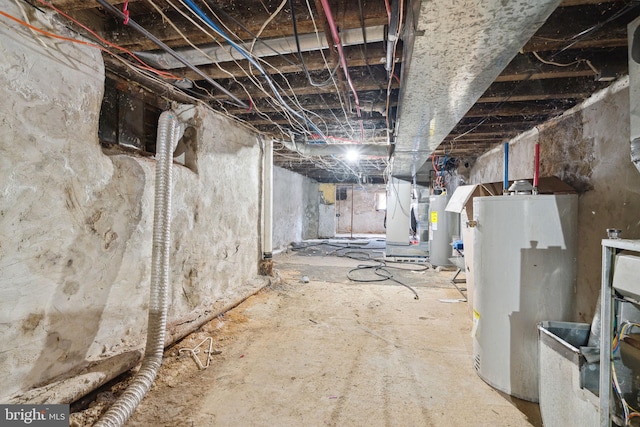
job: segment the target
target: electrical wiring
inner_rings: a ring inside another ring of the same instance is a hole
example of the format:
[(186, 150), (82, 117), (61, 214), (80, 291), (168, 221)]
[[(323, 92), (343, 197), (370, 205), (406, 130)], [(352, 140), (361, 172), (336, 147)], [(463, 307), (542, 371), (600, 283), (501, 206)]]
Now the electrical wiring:
[[(223, 38), (237, 51), (249, 61), (249, 63), (256, 67), (260, 72), (268, 83), (277, 99), (281, 102), (284, 107), (288, 110), (296, 117), (307, 123), (312, 130), (324, 136), (324, 135), (311, 120), (303, 116), (298, 112), (292, 109), (282, 97), (279, 92), (270, 76), (263, 68), (251, 55), (238, 45), (216, 24), (191, 0), (184, 0), (190, 10), (206, 23), (206, 24)], [(106, 0), (97, 0), (101, 2)]]
[[(283, 80), (288, 87), (293, 96), (287, 98), (302, 111), (308, 114), (317, 116), (324, 124), (324, 119), (315, 113), (305, 109), (302, 106), (295, 95), (295, 91), (290, 85), (288, 81), (280, 71), (267, 62), (258, 57), (257, 60), (274, 70), (283, 78)], [(306, 132), (305, 129), (292, 122), (300, 119), (293, 117), (286, 109), (282, 109), (282, 113), (287, 119), (293, 129), (303, 134)], [(279, 111), (282, 107), (279, 102), (266, 92), (259, 82), (252, 78), (253, 83), (266, 94), (270, 98), (275, 100), (267, 102)], [(241, 38), (237, 36), (221, 21), (216, 12), (208, 3), (205, 3), (210, 13), (218, 19), (228, 32), (242, 42)], [(257, 106), (256, 109), (263, 118), (272, 121), (269, 117), (264, 115), (259, 112)], [(286, 133), (284, 129), (276, 123), (271, 122), (279, 128), (281, 132)], [(245, 70), (245, 74), (251, 78), (253, 73)], [(280, 92), (282, 88), (278, 83), (274, 81)], [(241, 69), (242, 69), (241, 65), (236, 60), (236, 65)], [(188, 8), (184, 1), (180, 1), (184, 6)], [(253, 34), (247, 29), (245, 30), (250, 34)]]
[[(368, 57), (367, 46), (367, 41), (365, 23), (362, 0), (358, 0), (359, 13), (360, 23), (362, 33), (363, 41), (363, 53), (366, 67), (369, 74), (372, 79), (372, 81), (376, 81), (376, 79), (369, 63)], [(389, 23), (390, 21), (390, 10), (389, 12)], [(383, 90), (383, 86), (380, 86), (380, 89)]]
[(628, 335), (628, 331), (635, 327), (640, 327), (640, 323), (626, 321), (621, 324), (619, 332), (615, 336), (613, 340), (612, 351), (614, 353), (618, 350), (620, 341), (624, 340), (624, 337)]
[[(199, 51), (213, 63), (222, 71), (229, 75), (245, 92), (249, 98), (254, 111), (261, 117), (269, 121), (278, 128), (281, 132), (286, 133), (284, 129), (279, 124), (274, 122), (269, 116), (261, 112), (259, 108), (256, 106), (245, 85), (236, 79), (236, 77), (221, 67), (218, 61), (196, 47)], [(202, 27), (180, 8), (173, 4), (170, 0), (166, 0), (169, 5), (188, 20), (196, 27), (219, 45), (223, 46), (218, 39)], [(274, 99), (270, 94), (255, 77), (251, 71), (244, 69), (238, 61), (234, 59), (233, 61), (239, 69), (243, 70), (244, 73), (257, 88), (269, 98)], [(297, 119), (292, 119), (292, 116), (277, 102), (271, 103), (276, 109), (281, 111), (284, 116), (289, 122), (292, 127), (302, 133), (306, 130), (291, 121), (297, 121)], [(176, 27), (174, 23), (165, 15), (162, 16), (171, 26)], [(209, 11), (219, 19), (211, 7), (207, 4)], [(178, 29), (178, 31), (189, 44), (193, 45)], [(179, 2), (188, 10), (188, 6), (182, 1)], [(238, 120), (250, 126), (247, 121), (235, 118)]]
[(292, 23), (293, 32), (297, 50), (297, 54), (300, 60), (301, 65), (304, 72), (310, 85), (317, 87), (323, 87), (331, 84), (334, 75), (338, 68), (338, 66), (335, 67), (333, 71), (331, 71), (329, 78), (323, 82), (319, 83), (314, 82), (310, 75), (303, 56), (300, 45), (295, 12), (294, 6), (292, 0), (288, 0), (290, 11)]
[(390, 25), (391, 19), (391, 9), (389, 0), (384, 0), (385, 4), (385, 8), (387, 13), (388, 18), (388, 22)]
[[(215, 59), (211, 57), (197, 46), (191, 42), (154, 2), (147, 0), (150, 5), (155, 8), (157, 12), (161, 15), (164, 21), (169, 23), (174, 29), (189, 45), (218, 66), (218, 68), (230, 76), (236, 82), (240, 85), (247, 95), (249, 99), (251, 109), (255, 108), (256, 112), (262, 117), (266, 119), (271, 120), (269, 116), (261, 113), (258, 109), (254, 107), (254, 101), (246, 87), (237, 80), (233, 74), (228, 72), (221, 67)], [(202, 27), (198, 26), (203, 32), (213, 39), (216, 38), (207, 32)], [(194, 83), (198, 88), (207, 92), (209, 92), (202, 88), (194, 82)], [(179, 10), (168, 0), (167, 2), (173, 7)], [(280, 128), (280, 126), (273, 121), (271, 122)], [(258, 82), (254, 82), (256, 86), (260, 86)], [(220, 106), (226, 111), (223, 105)], [(191, 17), (185, 16), (189, 19)], [(268, 93), (265, 90), (264, 93)], [(246, 121), (242, 121), (248, 124)]]
[[(341, 107), (341, 109), (345, 119), (345, 123), (348, 125), (351, 130), (351, 132), (355, 133), (355, 131), (351, 125), (351, 122), (349, 118), (341, 90), (339, 89), (338, 84), (335, 79), (335, 76), (331, 76), (332, 82)], [(309, 0), (305, 0), (308, 12), (313, 25), (315, 35), (319, 45), (322, 45), (320, 34), (314, 15), (311, 5)], [(321, 48), (320, 53), (323, 59), (324, 65), (325, 63), (325, 68), (330, 69), (328, 62), (323, 50)], [(333, 110), (332, 113), (338, 123), (342, 124), (333, 113)], [(325, 102), (323, 97), (321, 95), (321, 99)], [(342, 126), (347, 134), (346, 129)]]
[(533, 55), (541, 62), (545, 64), (550, 65), (561, 67), (567, 67), (578, 64), (583, 62), (587, 64), (592, 71), (597, 75), (598, 71), (593, 65), (590, 60), (582, 59), (577, 60), (569, 63), (560, 63), (543, 59), (536, 51), (532, 51)]
[(233, 33), (229, 27), (225, 25), (218, 15), (222, 15), (226, 20), (231, 21), (259, 43), (271, 51), (278, 56), (291, 65), (296, 65), (294, 61), (290, 60), (287, 56), (278, 51), (258, 37), (252, 31), (239, 21), (231, 15), (227, 13), (223, 10), (214, 8), (208, 1), (206, 4), (208, 8), (211, 12), (216, 18), (222, 24), (229, 34), (233, 34), (237, 39), (238, 41), (243, 42), (243, 40)]
[[(374, 259), (370, 260), (376, 263), (371, 265), (367, 264), (361, 264), (347, 272), (347, 278), (353, 282), (364, 283), (370, 283), (383, 282), (389, 280), (407, 288), (415, 295), (414, 299), (418, 300), (419, 296), (415, 289), (399, 280), (394, 277), (390, 270), (393, 269), (403, 270), (407, 271), (408, 269), (401, 268), (387, 265), (387, 262)], [(354, 277), (355, 272), (372, 271), (378, 277), (369, 279), (358, 277)], [(423, 270), (408, 270), (411, 271), (423, 271), (428, 269), (428, 266), (424, 266)], [(364, 260), (361, 258), (352, 258), (358, 260)], [(349, 257), (347, 253), (343, 256)]]
[[(260, 58), (256, 59), (261, 62), (278, 73), (283, 79), (293, 96), (286, 97), (302, 111), (308, 114), (318, 117), (324, 124), (324, 119), (316, 113), (303, 108), (295, 95), (295, 91), (290, 85), (287, 79), (281, 72), (266, 61)], [(296, 65), (283, 55), (276, 51), (261, 40), (254, 34), (231, 16), (221, 11), (220, 12), (235, 22), (256, 40), (266, 45), (273, 51), (293, 65)], [(305, 129), (291, 122), (298, 119), (293, 117), (285, 108), (282, 112), (285, 116), (293, 129), (298, 130), (298, 133), (305, 133)], [(212, 15), (216, 17), (230, 34), (234, 35), (240, 42), (243, 42), (241, 38), (234, 34), (220, 19), (217, 14), (207, 1), (205, 4)], [(262, 86), (259, 81), (252, 79), (254, 84), (262, 90), (268, 97), (273, 98)], [(269, 101), (271, 105), (280, 109), (282, 106), (278, 102), (274, 103)], [(272, 121), (272, 123), (278, 127), (282, 133), (286, 133), (284, 128)], [(251, 78), (253, 73), (245, 70), (245, 74)], [(260, 113), (261, 116), (271, 121), (269, 116)], [(282, 91), (282, 87), (276, 83), (278, 91)], [(242, 69), (241, 65), (236, 61), (234, 61), (239, 68)]]
[(215, 87), (233, 100), (232, 104), (240, 107), (249, 108), (249, 106), (204, 73), (152, 34), (138, 24), (117, 8), (112, 5), (106, 0), (95, 0), (112, 14), (123, 20), (124, 25), (129, 26), (150, 40), (163, 50), (190, 69), (202, 77), (210, 84)]
[(353, 95), (360, 126), (362, 142), (364, 142), (364, 129), (360, 107), (360, 104), (357, 92), (350, 76), (343, 48), (334, 18), (328, 0), (320, 0), (323, 7), (332, 36), (337, 49), (343, 71), (347, 80), (349, 86)]
[[(640, 412), (632, 407), (626, 400), (622, 392), (622, 389), (618, 380), (614, 360), (611, 361), (612, 386), (621, 403), (624, 419), (624, 426), (629, 425), (629, 419), (640, 416)], [(625, 321), (620, 325), (618, 333), (614, 337), (612, 341), (612, 355), (616, 353), (619, 349), (620, 343), (632, 328), (636, 327), (640, 327), (640, 323)]]
[[(229, 72), (223, 69), (214, 58), (211, 57), (205, 52), (193, 43), (189, 39), (178, 27), (162, 10), (153, 0), (147, 0), (147, 3), (150, 5), (159, 13), (163, 20), (163, 22), (167, 22), (190, 46), (217, 65), (220, 70), (224, 72), (232, 78), (237, 82), (232, 73)], [(244, 86), (245, 85), (240, 85), (246, 94), (249, 99), (251, 106), (254, 103), (248, 91)], [(215, 38), (210, 34), (208, 34), (203, 28), (199, 28), (206, 34), (210, 37)], [(172, 7), (177, 8), (168, 0), (167, 1)]]
[(281, 11), (287, 3), (287, 0), (282, 0), (281, 4), (278, 7), (275, 11), (275, 12), (271, 14), (267, 20), (263, 23), (261, 27), (257, 33), (254, 37), (250, 47), (249, 52), (251, 54), (253, 53), (253, 49), (257, 39), (258, 39), (264, 30), (268, 25)]
[[(544, 63), (549, 63), (553, 65), (563, 66), (558, 63), (554, 63), (553, 59), (570, 48), (590, 34), (600, 28), (627, 13), (639, 5), (636, 1), (632, 1), (612, 15), (603, 21), (574, 35), (567, 40), (571, 42), (553, 54), (546, 60), (542, 60), (536, 52), (532, 52), (537, 59)], [(487, 121), (491, 117), (493, 112), (496, 111), (512, 98), (520, 85), (531, 79), (535, 71), (530, 71), (525, 78), (520, 81), (507, 97), (494, 106), (490, 112), (485, 117), (479, 121), (468, 130), (461, 134), (453, 138), (453, 142), (459, 139), (472, 132)], [(597, 72), (591, 63), (587, 60), (587, 65), (595, 72)]]
[[(30, 23), (29, 18), (25, 10), (19, 0), (14, 0), (14, 1), (16, 5), (20, 10), (23, 18), (25, 22)], [(29, 29), (32, 33), (36, 39), (45, 49), (49, 48), (45, 42), (39, 37), (37, 32), (33, 29)]]
[[(234, 75), (223, 68), (218, 62), (218, 61), (211, 57), (196, 46), (188, 39), (166, 15), (159, 11), (164, 20), (170, 24), (188, 43), (206, 57), (213, 63), (223, 72), (227, 74), (233, 81), (239, 85), (246, 94), (254, 111), (263, 118), (271, 121), (276, 127), (282, 131), (285, 131), (280, 125), (272, 121), (271, 120), (269, 116), (261, 112), (259, 108), (256, 106), (245, 85), (236, 79)], [(170, 0), (166, 0), (168, 4), (172, 7), (186, 19), (190, 21), (193, 25), (210, 38), (218, 43), (218, 45), (222, 46), (215, 36), (210, 33), (195, 21), (180, 8), (173, 4)], [(247, 75), (252, 83), (268, 96), (270, 96), (268, 92), (264, 89), (258, 80), (249, 72), (247, 72), (234, 58), (234, 63)], [(252, 127), (248, 122), (234, 117), (235, 119)], [(148, 0), (151, 5), (157, 8), (157, 6), (150, 0)], [(227, 111), (221, 103), (220, 107)], [(290, 120), (290, 116), (284, 115)], [(185, 8), (187, 7), (182, 3)]]
[(573, 41), (554, 54), (552, 55), (551, 59), (554, 58), (561, 53), (569, 49), (576, 44), (581, 40), (593, 32), (601, 28), (605, 25), (619, 18), (640, 5), (637, 1), (631, 1), (623, 8), (619, 10), (615, 13), (603, 21), (590, 27), (571, 37), (570, 40)]
[(156, 69), (150, 66), (128, 49), (113, 43), (103, 38), (90, 28), (85, 25), (50, 3), (43, 0), (35, 0), (39, 3), (53, 10), (86, 31), (101, 42), (128, 55), (134, 59), (139, 63), (141, 68), (158, 75), (176, 80), (181, 80), (181, 78), (170, 73)]
[[(51, 38), (91, 47), (98, 49), (115, 57), (120, 60), (125, 61), (117, 55), (104, 47), (92, 42), (88, 42), (55, 34), (45, 30), (43, 30), (17, 18), (1, 10), (0, 11), (0, 15), (5, 17), (36, 32)], [(153, 73), (165, 77), (170, 76), (178, 80), (181, 78), (160, 71), (147, 66), (137, 66)]]
[[(302, 134), (306, 133), (306, 129), (293, 122), (298, 121), (299, 119), (291, 115), (289, 111), (283, 107), (282, 103), (271, 96), (263, 87), (261, 83), (253, 78), (253, 73), (250, 69), (248, 73), (245, 69), (245, 74), (250, 77), (250, 78), (258, 88), (262, 90), (267, 96), (274, 100), (274, 102), (268, 101), (275, 107), (282, 108), (282, 112), (289, 122), (292, 128)], [(278, 70), (270, 64), (260, 58), (256, 59), (272, 69), (273, 69), (280, 75), (292, 94), (292, 96), (287, 96), (290, 102), (294, 104), (302, 111), (308, 114), (315, 115), (320, 118), (320, 120), (324, 122), (320, 116), (303, 108), (297, 98), (293, 89), (284, 75)], [(210, 13), (220, 21), (212, 7), (207, 3), (205, 3)], [(222, 24), (229, 33), (235, 36), (238, 40), (242, 41), (239, 37), (231, 32), (227, 26), (222, 23)], [(274, 81), (276, 87), (278, 92), (283, 91), (282, 87), (278, 83)], [(277, 125), (280, 130), (284, 132), (282, 128), (274, 122), (271, 122)], [(183, 0), (181, 2), (187, 9), (189, 5), (185, 5)], [(239, 63), (235, 61), (239, 68), (242, 68)], [(270, 120), (270, 118), (263, 116)]]
[[(358, 245), (331, 243), (327, 241), (301, 244), (292, 246), (292, 251), (300, 251), (311, 248), (316, 247), (320, 248), (324, 246), (335, 248), (333, 251), (323, 253), (324, 256), (332, 256), (343, 257), (353, 259), (359, 261), (369, 261), (375, 264), (360, 264), (347, 272), (347, 277), (350, 281), (358, 283), (378, 283), (387, 281), (391, 281), (409, 289), (414, 295), (414, 299), (418, 300), (419, 296), (414, 288), (395, 278), (391, 270), (419, 272), (429, 270), (430, 264), (424, 264), (419, 266), (406, 268), (390, 265), (393, 262), (385, 260), (380, 257), (375, 258), (371, 256), (371, 252), (366, 251), (366, 246)], [(372, 278), (363, 278), (361, 273), (371, 271), (376, 276)]]

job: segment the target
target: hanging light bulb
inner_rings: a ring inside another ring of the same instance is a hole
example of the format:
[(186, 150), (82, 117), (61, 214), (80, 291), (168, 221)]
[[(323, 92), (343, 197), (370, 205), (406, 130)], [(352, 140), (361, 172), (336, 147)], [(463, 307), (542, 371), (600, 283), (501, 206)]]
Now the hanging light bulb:
[(353, 163), (357, 162), (359, 158), (359, 154), (357, 150), (353, 149), (351, 149), (346, 152), (346, 158), (349, 162)]

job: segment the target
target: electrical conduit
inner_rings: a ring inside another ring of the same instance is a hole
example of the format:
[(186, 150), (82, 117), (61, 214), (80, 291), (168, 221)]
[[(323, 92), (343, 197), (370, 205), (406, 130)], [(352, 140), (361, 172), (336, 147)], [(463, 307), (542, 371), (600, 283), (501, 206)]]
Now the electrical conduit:
[(179, 127), (175, 113), (167, 110), (160, 115), (157, 137), (156, 172), (151, 278), (146, 349), (140, 370), (122, 395), (94, 426), (99, 427), (120, 427), (128, 420), (150, 388), (161, 366), (165, 341), (168, 306), (170, 241), (170, 227), (173, 148), (177, 142), (179, 134)]

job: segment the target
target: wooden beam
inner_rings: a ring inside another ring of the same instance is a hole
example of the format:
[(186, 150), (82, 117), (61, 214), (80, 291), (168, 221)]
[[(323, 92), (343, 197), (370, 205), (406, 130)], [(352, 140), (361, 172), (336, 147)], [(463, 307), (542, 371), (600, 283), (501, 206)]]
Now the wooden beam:
[[(556, 51), (564, 49), (605, 48), (627, 46), (626, 24), (638, 13), (628, 13), (604, 25), (601, 24), (628, 5), (624, 2), (597, 2), (574, 7), (558, 8), (547, 20), (543, 25), (523, 48), (523, 52), (542, 51)], [(593, 31), (584, 33), (592, 28)]]
[[(236, 6), (231, 2), (225, 2), (215, 9), (228, 29), (227, 33), (231, 36), (236, 35), (243, 40), (253, 40), (252, 34), (257, 34), (262, 26), (269, 18), (270, 14), (261, 7), (252, 9), (251, 13), (247, 14), (247, 10)], [(135, 21), (168, 45), (175, 48), (189, 45), (176, 30), (151, 8), (147, 8), (146, 12), (130, 17)], [(156, 45), (114, 19), (110, 21), (112, 26), (110, 30), (106, 31), (106, 38), (133, 50), (141, 51), (158, 49)], [(172, 9), (164, 12), (168, 19), (193, 43), (197, 45), (209, 43), (215, 43), (215, 39), (205, 34), (180, 13)], [(293, 33), (290, 14), (281, 11), (260, 34), (262, 39), (289, 36)], [(375, 2), (368, 6), (365, 12), (365, 23), (367, 27), (387, 24), (387, 17), (383, 2)], [(356, 2), (336, 17), (337, 23), (341, 29), (360, 28), (359, 13)], [(314, 22), (306, 15), (297, 16), (297, 25), (299, 34), (315, 34)], [(222, 41), (221, 37), (213, 34), (218, 40)], [(189, 16), (193, 16), (190, 12), (186, 12)], [(249, 32), (242, 28), (244, 26)]]
[(465, 118), (492, 116), (497, 117), (522, 116), (533, 114), (536, 115), (546, 115), (551, 116), (560, 114), (565, 110), (575, 105), (575, 102), (567, 102), (561, 101), (557, 102), (551, 101), (534, 101), (532, 102), (524, 102), (488, 103), (476, 104), (465, 114)]
[[(98, 6), (95, 1), (91, 0), (49, 0), (49, 2), (65, 12), (70, 11), (82, 9), (90, 9), (95, 8)], [(121, 5), (125, 2), (122, 0), (107, 0), (110, 4), (115, 5)], [(129, 3), (133, 3), (141, 0), (129, 0)]]
[(567, 7), (587, 5), (592, 5), (605, 3), (620, 2), (625, 1), (623, 0), (563, 0), (559, 6), (557, 7)]
[[(328, 90), (311, 86), (304, 81), (301, 80), (291, 83), (291, 89), (287, 88), (281, 92), (284, 95), (294, 95), (298, 96), (313, 95), (325, 93), (333, 93)], [(380, 83), (371, 79), (369, 76), (354, 80), (354, 84), (356, 91), (369, 91), (379, 89)], [(251, 85), (247, 86), (247, 90), (252, 98), (257, 99), (267, 98), (274, 95), (267, 88), (266, 93)], [(239, 98), (244, 100), (248, 99), (245, 92), (237, 89), (231, 91)], [(226, 99), (226, 96), (222, 94), (216, 94), (213, 98), (221, 100)], [(392, 85), (392, 89), (397, 89), (399, 86), (395, 80)]]
[(572, 79), (568, 81), (560, 79), (554, 80), (549, 80), (542, 84), (538, 81), (508, 82), (500, 82), (492, 84), (486, 92), (481, 97), (478, 101), (479, 103), (492, 102), (507, 102), (541, 100), (576, 99), (584, 99), (599, 89), (607, 86), (609, 84), (602, 82), (596, 82), (591, 78), (583, 77)]

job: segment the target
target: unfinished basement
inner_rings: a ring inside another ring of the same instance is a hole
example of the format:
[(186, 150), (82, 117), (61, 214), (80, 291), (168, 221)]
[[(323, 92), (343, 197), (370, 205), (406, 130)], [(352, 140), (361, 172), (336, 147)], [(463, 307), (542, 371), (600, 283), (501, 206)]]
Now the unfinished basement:
[(634, 0), (23, 0), (0, 0), (0, 341), (0, 426), (508, 426), (583, 427), (640, 426), (640, 4)]

